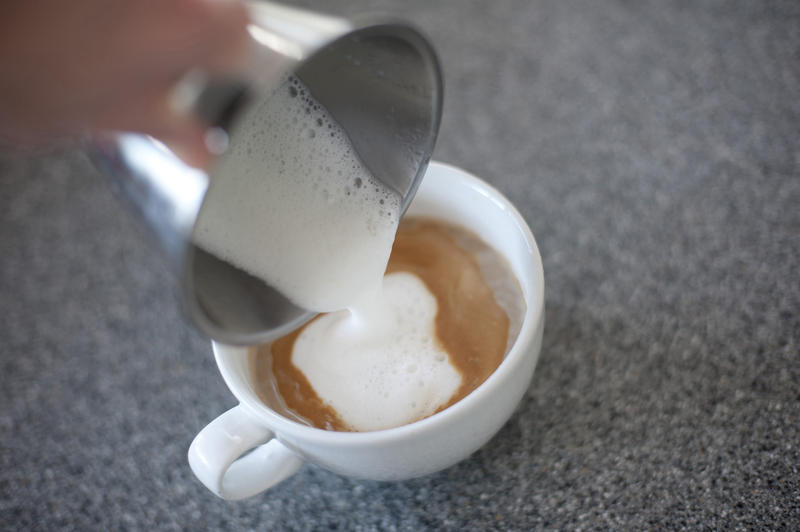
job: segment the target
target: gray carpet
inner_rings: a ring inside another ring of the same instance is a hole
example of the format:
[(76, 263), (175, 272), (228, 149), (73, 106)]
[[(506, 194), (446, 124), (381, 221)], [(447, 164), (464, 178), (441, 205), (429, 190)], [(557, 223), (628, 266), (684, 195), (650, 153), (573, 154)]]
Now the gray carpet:
[(436, 156), (485, 177), (516, 203), (537, 236), (545, 264), (547, 322), (542, 355), (534, 380), (516, 414), (491, 443), (464, 462), (439, 474), (401, 483), (356, 482), (310, 466), (264, 495), (237, 504), (217, 500), (194, 479), (185, 460), (188, 444), (205, 423), (235, 404), (214, 367), (208, 343), (183, 322), (174, 302), (169, 272), (81, 153), (72, 151), (0, 158), (0, 527), (11, 530), (231, 530), (700, 529), (800, 529), (800, 98), (800, 3), (792, 1), (481, 1), (349, 2), (325, 2), (329, 11), (348, 13), (380, 7), (416, 21), (435, 40), (446, 68), (446, 109)]

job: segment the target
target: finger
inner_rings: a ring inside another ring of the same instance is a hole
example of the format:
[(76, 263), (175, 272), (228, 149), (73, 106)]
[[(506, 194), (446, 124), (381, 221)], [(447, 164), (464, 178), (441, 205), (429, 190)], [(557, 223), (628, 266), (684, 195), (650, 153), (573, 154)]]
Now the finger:
[(246, 29), (248, 21), (248, 13), (244, 4), (238, 0), (170, 0), (160, 5), (164, 11), (160, 23), (151, 29), (149, 45), (156, 51), (161, 51), (156, 60), (162, 62), (164, 67), (170, 68), (170, 64), (179, 68), (178, 72), (172, 71), (179, 76), (188, 69), (202, 69), (212, 74), (223, 74), (235, 71), (242, 66), (248, 51), (249, 38)]
[(85, 117), (85, 123), (89, 130), (101, 129), (124, 130), (150, 134), (157, 136), (175, 136), (184, 131), (200, 131), (203, 127), (199, 119), (192, 113), (185, 109), (180, 109), (173, 104), (173, 86), (166, 81), (158, 85), (125, 87), (115, 98), (94, 109), (92, 114)]
[(182, 135), (184, 136), (163, 137), (159, 138), (174, 154), (190, 166), (200, 169), (206, 170), (210, 168), (213, 162), (213, 157), (208, 150), (205, 144), (203, 135)]
[(246, 58), (249, 47), (249, 38), (246, 27), (250, 17), (244, 4), (237, 0), (203, 0), (209, 10), (209, 20), (212, 24), (208, 31), (209, 38), (205, 43), (204, 49), (201, 53), (204, 65), (211, 73), (222, 74), (240, 69)]

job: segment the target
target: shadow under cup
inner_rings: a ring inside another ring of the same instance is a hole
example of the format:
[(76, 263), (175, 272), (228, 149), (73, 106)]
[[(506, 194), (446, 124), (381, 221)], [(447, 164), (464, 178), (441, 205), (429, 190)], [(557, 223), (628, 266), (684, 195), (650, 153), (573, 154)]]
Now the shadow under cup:
[[(396, 480), (417, 477), (443, 469), (465, 458), (486, 443), (509, 418), (529, 386), (540, 351), (544, 321), (544, 281), (541, 260), (534, 238), (524, 220), (505, 197), (481, 180), (453, 166), (432, 162), (408, 211), (408, 215), (431, 217), (469, 229), (506, 258), (519, 282), (526, 307), (518, 337), (497, 369), (474, 391), (450, 407), (422, 420), (395, 428), (371, 432), (336, 432), (323, 430), (293, 421), (275, 412), (262, 402), (257, 394), (251, 368), (251, 355), (248, 349), (212, 343), (216, 359), (225, 382), (241, 403), (240, 408), (247, 412), (248, 422), (265, 427), (267, 446), (279, 446), (338, 474), (376, 480)], [(263, 489), (274, 483), (264, 483)]]

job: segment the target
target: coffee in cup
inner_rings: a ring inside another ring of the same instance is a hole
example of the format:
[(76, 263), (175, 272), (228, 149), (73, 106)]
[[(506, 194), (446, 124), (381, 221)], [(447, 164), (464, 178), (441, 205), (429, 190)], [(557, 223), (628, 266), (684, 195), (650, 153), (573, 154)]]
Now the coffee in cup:
[(392, 249), (380, 295), (370, 294), (349, 310), (321, 315), (300, 329), (250, 353), (259, 398), (290, 419), (319, 428), (340, 431), (367, 431), (391, 428), (423, 419), (452, 405), (477, 388), (497, 368), (517, 338), (525, 308), (521, 288), (505, 258), (465, 228), (432, 218), (414, 217), (402, 219)]

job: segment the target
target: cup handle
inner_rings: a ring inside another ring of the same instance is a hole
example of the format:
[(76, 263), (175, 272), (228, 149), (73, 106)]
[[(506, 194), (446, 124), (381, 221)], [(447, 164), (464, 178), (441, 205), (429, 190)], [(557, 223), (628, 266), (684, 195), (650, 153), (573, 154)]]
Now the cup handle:
[[(274, 438), (274, 433), (255, 419), (239, 404), (221, 415), (201, 430), (190, 445), (188, 456), (190, 467), (199, 480), (216, 495), (227, 500), (236, 500), (250, 497), (275, 485), (295, 473), (303, 463), (302, 459)], [(245, 455), (250, 448), (254, 450)]]

